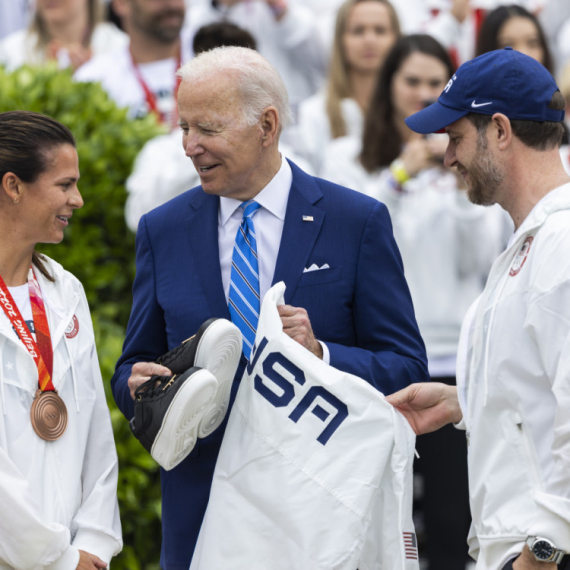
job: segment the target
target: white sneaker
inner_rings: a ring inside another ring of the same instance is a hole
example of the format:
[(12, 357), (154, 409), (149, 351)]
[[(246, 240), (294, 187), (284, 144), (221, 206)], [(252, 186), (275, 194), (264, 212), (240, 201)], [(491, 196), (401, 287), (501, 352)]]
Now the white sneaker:
[(209, 370), (216, 378), (218, 386), (213, 402), (199, 426), (198, 437), (203, 438), (214, 432), (222, 423), (228, 410), (232, 384), (235, 376), (242, 352), (242, 335), (237, 326), (227, 319), (216, 319), (208, 327), (201, 337), (197, 346), (194, 366)]

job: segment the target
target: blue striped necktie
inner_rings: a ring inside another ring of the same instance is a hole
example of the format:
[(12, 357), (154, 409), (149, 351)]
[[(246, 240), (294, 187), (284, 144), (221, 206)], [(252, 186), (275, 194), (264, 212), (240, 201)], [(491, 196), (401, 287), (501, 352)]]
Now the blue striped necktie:
[(232, 322), (240, 329), (243, 339), (243, 353), (249, 361), (254, 341), (259, 318), (260, 302), (259, 269), (255, 231), (253, 221), (253, 217), (261, 206), (256, 202), (251, 200), (240, 205), (243, 210), (243, 219), (237, 233), (232, 258), (229, 295), (229, 308)]

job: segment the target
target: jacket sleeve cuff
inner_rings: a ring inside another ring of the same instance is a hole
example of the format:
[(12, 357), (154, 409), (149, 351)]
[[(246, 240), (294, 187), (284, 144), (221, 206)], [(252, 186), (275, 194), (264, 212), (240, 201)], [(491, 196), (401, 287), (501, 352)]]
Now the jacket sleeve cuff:
[(45, 567), (48, 570), (76, 570), (80, 558), (78, 549), (74, 546), (70, 545), (64, 552), (61, 557), (49, 565)]
[(323, 354), (323, 355), (322, 359), (325, 364), (330, 365), (330, 352), (327, 345), (323, 342), (319, 340), (320, 341), (318, 341), (322, 348)]
[(453, 426), (457, 429), (465, 431), (467, 429), (466, 426), (465, 420), (463, 417), (458, 423), (454, 423)]
[(109, 564), (112, 557), (120, 552), (121, 546), (116, 540), (107, 534), (93, 529), (84, 528), (80, 528), (77, 533), (73, 541), (73, 546), (78, 550), (83, 550), (97, 556)]
[(535, 496), (538, 509), (538, 516), (534, 517), (534, 523), (529, 530), (529, 536), (542, 536), (551, 540), (557, 548), (567, 553), (570, 553), (570, 501), (568, 498), (557, 496), (542, 492), (538, 492)]

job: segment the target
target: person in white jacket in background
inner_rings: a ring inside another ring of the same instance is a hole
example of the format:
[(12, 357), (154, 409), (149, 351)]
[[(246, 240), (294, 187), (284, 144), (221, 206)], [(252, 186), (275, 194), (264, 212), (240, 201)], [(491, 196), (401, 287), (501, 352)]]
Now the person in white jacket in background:
[[(100, 0), (68, 0), (64, 2), (56, 2), (44, 0), (37, 0), (29, 27), (15, 31), (0, 41), (0, 65), (5, 65), (8, 70), (12, 71), (24, 65), (41, 66), (50, 61), (57, 61), (59, 67), (77, 69), (92, 57), (126, 46), (128, 42), (128, 36), (111, 23), (103, 21), (103, 6)], [(17, 4), (11, 0), (2, 4)]]
[(300, 155), (307, 159), (316, 173), (320, 174), (327, 144), (333, 139), (349, 135), (360, 137), (365, 114), (372, 98), (379, 71), (390, 49), (400, 35), (400, 25), (394, 8), (388, 0), (346, 0), (339, 9), (336, 20), (326, 87), (302, 102), (299, 108), (299, 121), (290, 134), (289, 141), (294, 137), (293, 145)]
[(197, 30), (203, 26), (216, 22), (225, 21), (233, 23), (250, 32), (256, 41), (258, 50), (277, 70), (282, 77), (286, 85), (294, 115), (300, 102), (317, 91), (323, 82), (326, 71), (327, 59), (327, 50), (318, 32), (315, 18), (311, 10), (301, 0), (209, 0), (200, 2), (192, 2), (187, 14), (185, 27), (188, 37), (193, 38)]
[(563, 132), (564, 101), (551, 74), (533, 59), (508, 47), (479, 56), (458, 69), (435, 104), (406, 119), (409, 127), (420, 133), (436, 132), (445, 127), (450, 139), (444, 160), (466, 179), (470, 201), (483, 205), (498, 203), (510, 214), (516, 229), (507, 247), (493, 265), (484, 291), (468, 312), (463, 324), (458, 359), (458, 388), (437, 383), (417, 384), (388, 398), (409, 420), (416, 433), (426, 433), (452, 422), (467, 430), (470, 499), (473, 522), (469, 540), (471, 554), (477, 561), (477, 570), (570, 569), (570, 256), (570, 179), (561, 162), (559, 148)]
[(85, 294), (79, 281), (55, 262), (35, 251), (36, 243), (59, 243), (74, 211), (84, 205), (77, 184), (79, 178), (78, 159), (73, 136), (66, 127), (46, 116), (24, 111), (0, 113), (0, 512), (0, 570), (91, 570), (107, 568), (109, 561), (123, 548), (117, 498), (118, 460), (95, 347), (93, 329)]

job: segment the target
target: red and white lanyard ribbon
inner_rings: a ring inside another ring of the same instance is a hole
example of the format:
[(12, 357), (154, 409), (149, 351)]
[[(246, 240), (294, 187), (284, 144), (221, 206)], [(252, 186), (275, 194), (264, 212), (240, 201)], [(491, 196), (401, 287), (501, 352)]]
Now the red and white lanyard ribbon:
[[(141, 73), (138, 65), (135, 60), (131, 50), (129, 50), (132, 65), (134, 73), (145, 95), (145, 99), (150, 112), (155, 114), (162, 123), (168, 123), (168, 118), (167, 114), (161, 112), (158, 107), (157, 98), (146, 82)], [(177, 126), (178, 120), (176, 103), (177, 93), (181, 82), (181, 78), (175, 74), (173, 97), (175, 102), (170, 120), (171, 131)], [(177, 72), (181, 65), (181, 50), (179, 50), (176, 63), (175, 72)]]
[(20, 339), (34, 360), (38, 369), (39, 387), (41, 391), (56, 391), (52, 381), (53, 365), (53, 351), (44, 303), (39, 285), (35, 276), (31, 266), (28, 275), (28, 284), (36, 337), (35, 341), (23, 317), (2, 277), (0, 275), (0, 304)]

